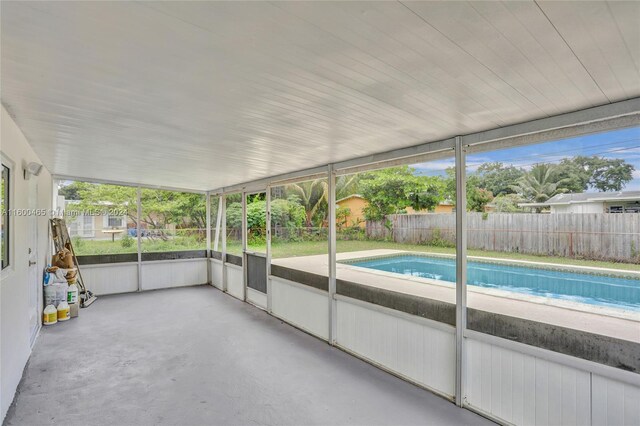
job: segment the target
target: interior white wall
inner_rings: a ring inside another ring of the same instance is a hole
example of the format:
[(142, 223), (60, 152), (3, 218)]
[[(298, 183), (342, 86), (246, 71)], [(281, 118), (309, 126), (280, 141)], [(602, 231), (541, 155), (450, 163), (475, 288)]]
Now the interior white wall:
[[(11, 228), (13, 259), (12, 265), (3, 271), (0, 286), (0, 385), (1, 418), (4, 418), (12, 401), (26, 363), (30, 355), (31, 349), (29, 336), (28, 297), (29, 293), (27, 284), (28, 258), (27, 217), (12, 217)], [(12, 208), (28, 208), (28, 182), (24, 180), (22, 173), (23, 164), (31, 162), (43, 163), (35, 153), (18, 127), (3, 106), (1, 114), (0, 125), (1, 129), (0, 146), (1, 152), (15, 164), (11, 183), (13, 203)], [(38, 267), (40, 271), (45, 267), (49, 253), (48, 224), (46, 215), (38, 219)], [(38, 183), (38, 208), (50, 209), (52, 204), (52, 177), (48, 170), (44, 168), (38, 178)]]

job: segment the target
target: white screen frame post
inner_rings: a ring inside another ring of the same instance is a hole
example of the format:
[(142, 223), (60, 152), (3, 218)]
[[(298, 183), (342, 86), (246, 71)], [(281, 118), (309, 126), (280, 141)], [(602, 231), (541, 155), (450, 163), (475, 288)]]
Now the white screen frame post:
[(337, 259), (336, 254), (337, 250), (336, 243), (337, 238), (336, 229), (336, 172), (332, 163), (328, 167), (328, 220), (329, 231), (328, 246), (328, 262), (329, 268), (328, 272), (329, 276), (328, 290), (329, 314), (329, 343), (335, 346), (337, 339), (337, 311), (336, 288), (336, 277)]
[(458, 136), (455, 140), (456, 193), (456, 368), (455, 397), (456, 405), (463, 407), (465, 384), (465, 372), (466, 355), (464, 338), (467, 322), (467, 222), (466, 169), (466, 149), (462, 143), (462, 138)]

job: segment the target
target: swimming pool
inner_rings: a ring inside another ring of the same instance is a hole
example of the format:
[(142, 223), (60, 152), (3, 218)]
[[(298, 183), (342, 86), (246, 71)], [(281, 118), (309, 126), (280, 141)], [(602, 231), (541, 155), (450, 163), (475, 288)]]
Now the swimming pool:
[[(522, 294), (554, 298), (595, 305), (619, 308), (640, 312), (640, 279), (611, 277), (573, 272), (568, 272), (484, 262), (468, 261), (467, 266), (468, 285), (509, 291)], [(347, 262), (353, 266), (455, 283), (456, 269), (454, 259), (416, 255), (402, 255), (371, 260)]]

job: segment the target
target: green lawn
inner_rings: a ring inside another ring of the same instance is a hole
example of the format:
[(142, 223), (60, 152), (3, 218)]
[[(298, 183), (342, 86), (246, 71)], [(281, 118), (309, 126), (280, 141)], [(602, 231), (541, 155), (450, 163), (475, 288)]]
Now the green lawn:
[[(617, 263), (613, 262), (566, 258), (554, 256), (540, 256), (517, 253), (499, 252), (476, 250), (468, 250), (468, 255), (558, 264), (608, 268), (639, 271), (639, 264)], [(383, 241), (344, 241), (340, 240), (337, 244), (338, 252), (348, 252), (381, 249), (390, 249), (408, 251), (448, 254), (455, 254), (455, 249), (435, 246), (402, 244)], [(282, 258), (323, 254), (327, 254), (327, 241), (304, 241), (306, 242), (272, 243), (272, 258)], [(91, 254), (108, 254), (131, 253), (137, 252), (137, 245), (134, 239), (134, 244), (130, 247), (123, 247), (121, 241), (91, 240), (83, 240), (79, 247), (74, 240), (76, 253), (80, 255)], [(157, 240), (153, 241), (143, 239), (143, 252), (156, 252), (205, 249), (204, 244), (191, 238), (176, 238), (168, 241)], [(238, 255), (242, 253), (240, 242), (229, 242), (227, 246), (227, 252)], [(249, 250), (259, 252), (266, 252), (266, 245), (249, 245)]]
[[(632, 264), (567, 258), (552, 256), (541, 256), (516, 253), (485, 251), (481, 250), (468, 250), (468, 255), (473, 256), (493, 257), (497, 258), (570, 265), (607, 268), (638, 271), (640, 268), (639, 264)], [(347, 252), (380, 249), (390, 249), (408, 251), (448, 254), (455, 254), (455, 249), (423, 245), (400, 244), (391, 242), (379, 241), (337, 241), (337, 252)], [(280, 258), (323, 254), (327, 253), (327, 242), (297, 242), (288, 244), (276, 243), (272, 244), (272, 258)], [(264, 252), (264, 246), (253, 246), (250, 250)]]
[[(77, 239), (73, 240), (74, 249), (77, 255), (119, 254), (126, 253), (137, 253), (137, 240), (132, 238), (129, 246), (124, 246), (121, 240), (112, 241), (110, 240), (81, 240), (79, 243)], [(142, 252), (160, 252), (190, 250), (205, 250), (207, 245), (203, 242), (199, 242), (193, 238), (179, 237), (164, 241), (159, 239), (151, 240), (144, 238), (142, 240)]]

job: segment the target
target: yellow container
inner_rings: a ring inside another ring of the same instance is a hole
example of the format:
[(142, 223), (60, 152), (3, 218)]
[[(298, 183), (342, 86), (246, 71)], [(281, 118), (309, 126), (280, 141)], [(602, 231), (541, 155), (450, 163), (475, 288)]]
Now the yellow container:
[(55, 306), (53, 305), (49, 305), (44, 309), (43, 316), (43, 325), (51, 325), (57, 323), (57, 310)]
[(57, 320), (60, 321), (65, 321), (69, 319), (70, 319), (70, 308), (67, 302), (63, 301), (58, 305), (57, 310)]

